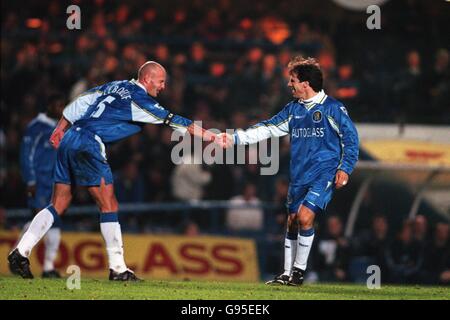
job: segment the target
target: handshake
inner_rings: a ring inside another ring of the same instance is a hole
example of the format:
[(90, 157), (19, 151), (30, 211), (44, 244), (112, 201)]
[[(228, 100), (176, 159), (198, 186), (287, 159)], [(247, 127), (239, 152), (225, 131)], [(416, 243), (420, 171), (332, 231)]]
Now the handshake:
[(195, 124), (192, 124), (192, 125), (188, 127), (188, 132), (193, 135), (198, 137), (202, 137), (203, 141), (208, 141), (213, 142), (218, 145), (225, 149), (230, 147), (234, 145), (234, 136), (225, 132), (217, 134), (209, 130), (205, 130), (205, 129)]
[(217, 134), (213, 134), (212, 138), (208, 141), (213, 141), (214, 143), (219, 145), (223, 148), (225, 149), (229, 148), (234, 145), (234, 137), (231, 135), (227, 133), (223, 132), (224, 133)]

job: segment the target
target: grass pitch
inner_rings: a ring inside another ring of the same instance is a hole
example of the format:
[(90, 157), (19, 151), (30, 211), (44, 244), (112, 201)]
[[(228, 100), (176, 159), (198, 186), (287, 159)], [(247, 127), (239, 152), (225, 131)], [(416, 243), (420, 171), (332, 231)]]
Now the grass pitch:
[(173, 281), (149, 280), (139, 283), (125, 283), (111, 282), (107, 280), (81, 279), (81, 289), (68, 290), (65, 279), (40, 279), (26, 280), (15, 277), (0, 277), (0, 300), (57, 299), (105, 300), (114, 299), (126, 300), (130, 299), (149, 300), (281, 300), (326, 300), (330, 299), (363, 300), (385, 299), (394, 300), (412, 299), (425, 300), (450, 300), (450, 287), (414, 286), (404, 286), (382, 285), (381, 289), (375, 289), (369, 290), (365, 285), (349, 284), (306, 284), (301, 287), (269, 286), (262, 283), (205, 282), (197, 281)]

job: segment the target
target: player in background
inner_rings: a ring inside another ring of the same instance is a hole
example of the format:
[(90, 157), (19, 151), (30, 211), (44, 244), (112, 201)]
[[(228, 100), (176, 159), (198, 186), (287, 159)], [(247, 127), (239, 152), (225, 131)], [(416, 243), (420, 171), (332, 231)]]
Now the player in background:
[[(50, 144), (49, 140), (52, 133), (55, 128), (64, 108), (64, 96), (57, 94), (52, 94), (48, 99), (48, 104), (46, 113), (40, 113), (28, 125), (22, 140), (20, 152), (20, 166), (23, 179), (27, 186), (28, 205), (32, 212), (33, 216), (50, 204), (52, 194), (53, 182), (53, 172), (56, 161), (56, 151)], [(48, 231), (44, 239), (45, 245), (45, 251), (42, 278), (61, 278), (54, 266), (54, 262), (56, 258), (60, 242), (61, 234), (61, 220), (58, 216), (52, 226)], [(24, 226), (23, 233), (27, 232), (30, 222)]]
[(173, 114), (158, 104), (155, 99), (166, 86), (166, 71), (158, 62), (148, 61), (139, 68), (137, 79), (110, 82), (92, 89), (80, 95), (64, 109), (63, 116), (60, 120), (50, 139), (53, 146), (58, 149), (54, 179), (54, 187), (51, 204), (36, 215), (27, 231), (20, 240), (17, 246), (8, 256), (9, 267), (24, 278), (32, 278), (28, 257), (34, 247), (63, 212), (69, 207), (72, 197), (72, 185), (78, 185), (86, 187), (92, 197), (96, 202), (100, 211), (100, 229), (105, 242), (109, 265), (109, 280), (134, 281), (141, 280), (125, 265), (121, 230), (118, 218), (118, 203), (114, 194), (112, 173), (106, 158), (105, 146), (139, 132), (145, 124), (164, 124), (185, 133), (186, 131), (207, 141), (214, 141), (216, 135), (197, 126), (191, 120)]
[(316, 215), (323, 213), (335, 190), (346, 185), (358, 159), (359, 147), (359, 141), (356, 129), (342, 103), (327, 95), (323, 90), (323, 76), (319, 65), (315, 59), (309, 58), (296, 57), (289, 63), (288, 67), (290, 78), (287, 86), (291, 89), (294, 100), (289, 103), (276, 115), (245, 130), (238, 130), (233, 135), (222, 133), (218, 138), (223, 147), (229, 147), (234, 144), (252, 144), (271, 137), (281, 137), (289, 134), (291, 143), (290, 182), (286, 205), (288, 210), (284, 255), (284, 272), (266, 284), (273, 284), (302, 285), (308, 258), (314, 237), (314, 220)]

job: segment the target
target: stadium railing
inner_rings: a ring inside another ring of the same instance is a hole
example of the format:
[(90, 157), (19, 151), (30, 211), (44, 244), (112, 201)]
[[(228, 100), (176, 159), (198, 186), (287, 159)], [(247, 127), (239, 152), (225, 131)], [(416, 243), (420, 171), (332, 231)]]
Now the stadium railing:
[[(156, 203), (124, 203), (120, 204), (120, 212), (121, 216), (131, 214), (135, 215), (152, 214), (159, 214), (167, 212), (179, 212), (182, 214), (188, 215), (193, 212), (199, 212), (212, 213), (211, 228), (212, 231), (221, 231), (219, 215), (223, 210), (238, 209), (262, 209), (265, 215), (269, 214), (269, 210), (274, 210), (278, 207), (273, 203), (247, 204), (234, 204), (229, 201), (197, 201), (195, 202), (178, 202)], [(90, 216), (98, 213), (98, 207), (91, 205), (87, 206), (74, 206), (68, 209), (64, 215), (65, 217), (86, 216)], [(7, 209), (6, 214), (7, 219), (14, 219), (21, 220), (30, 218), (30, 210), (23, 208), (14, 208), (12, 209)], [(265, 232), (264, 228), (260, 231)]]

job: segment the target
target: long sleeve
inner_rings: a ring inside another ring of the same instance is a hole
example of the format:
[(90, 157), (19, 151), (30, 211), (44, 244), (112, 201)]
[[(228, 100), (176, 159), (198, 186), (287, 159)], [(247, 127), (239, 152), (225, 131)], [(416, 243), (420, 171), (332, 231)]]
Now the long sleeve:
[(288, 104), (277, 114), (268, 120), (265, 120), (253, 126), (246, 130), (237, 130), (234, 136), (234, 140), (235, 144), (242, 144), (244, 145), (253, 144), (271, 137), (279, 137), (287, 135), (289, 132), (290, 108), (290, 104)]
[(97, 99), (99, 97), (103, 94), (102, 90), (102, 86), (99, 86), (87, 91), (80, 95), (74, 100), (67, 105), (64, 110), (63, 113), (64, 118), (68, 120), (73, 125), (77, 120), (81, 119), (88, 109)]
[(345, 171), (347, 174), (351, 174), (358, 160), (359, 152), (359, 140), (358, 133), (346, 110), (344, 106), (340, 106), (334, 109), (328, 117), (331, 125), (336, 131), (339, 136), (341, 144), (342, 150), (342, 154), (340, 163), (337, 169)]
[(167, 124), (175, 130), (181, 131), (182, 133), (186, 132), (188, 126), (192, 124), (192, 121), (188, 119), (178, 115), (173, 114), (168, 110), (159, 105), (156, 101), (148, 97), (137, 96), (139, 97), (135, 97), (131, 103), (132, 120), (138, 122), (148, 123), (155, 124)]

